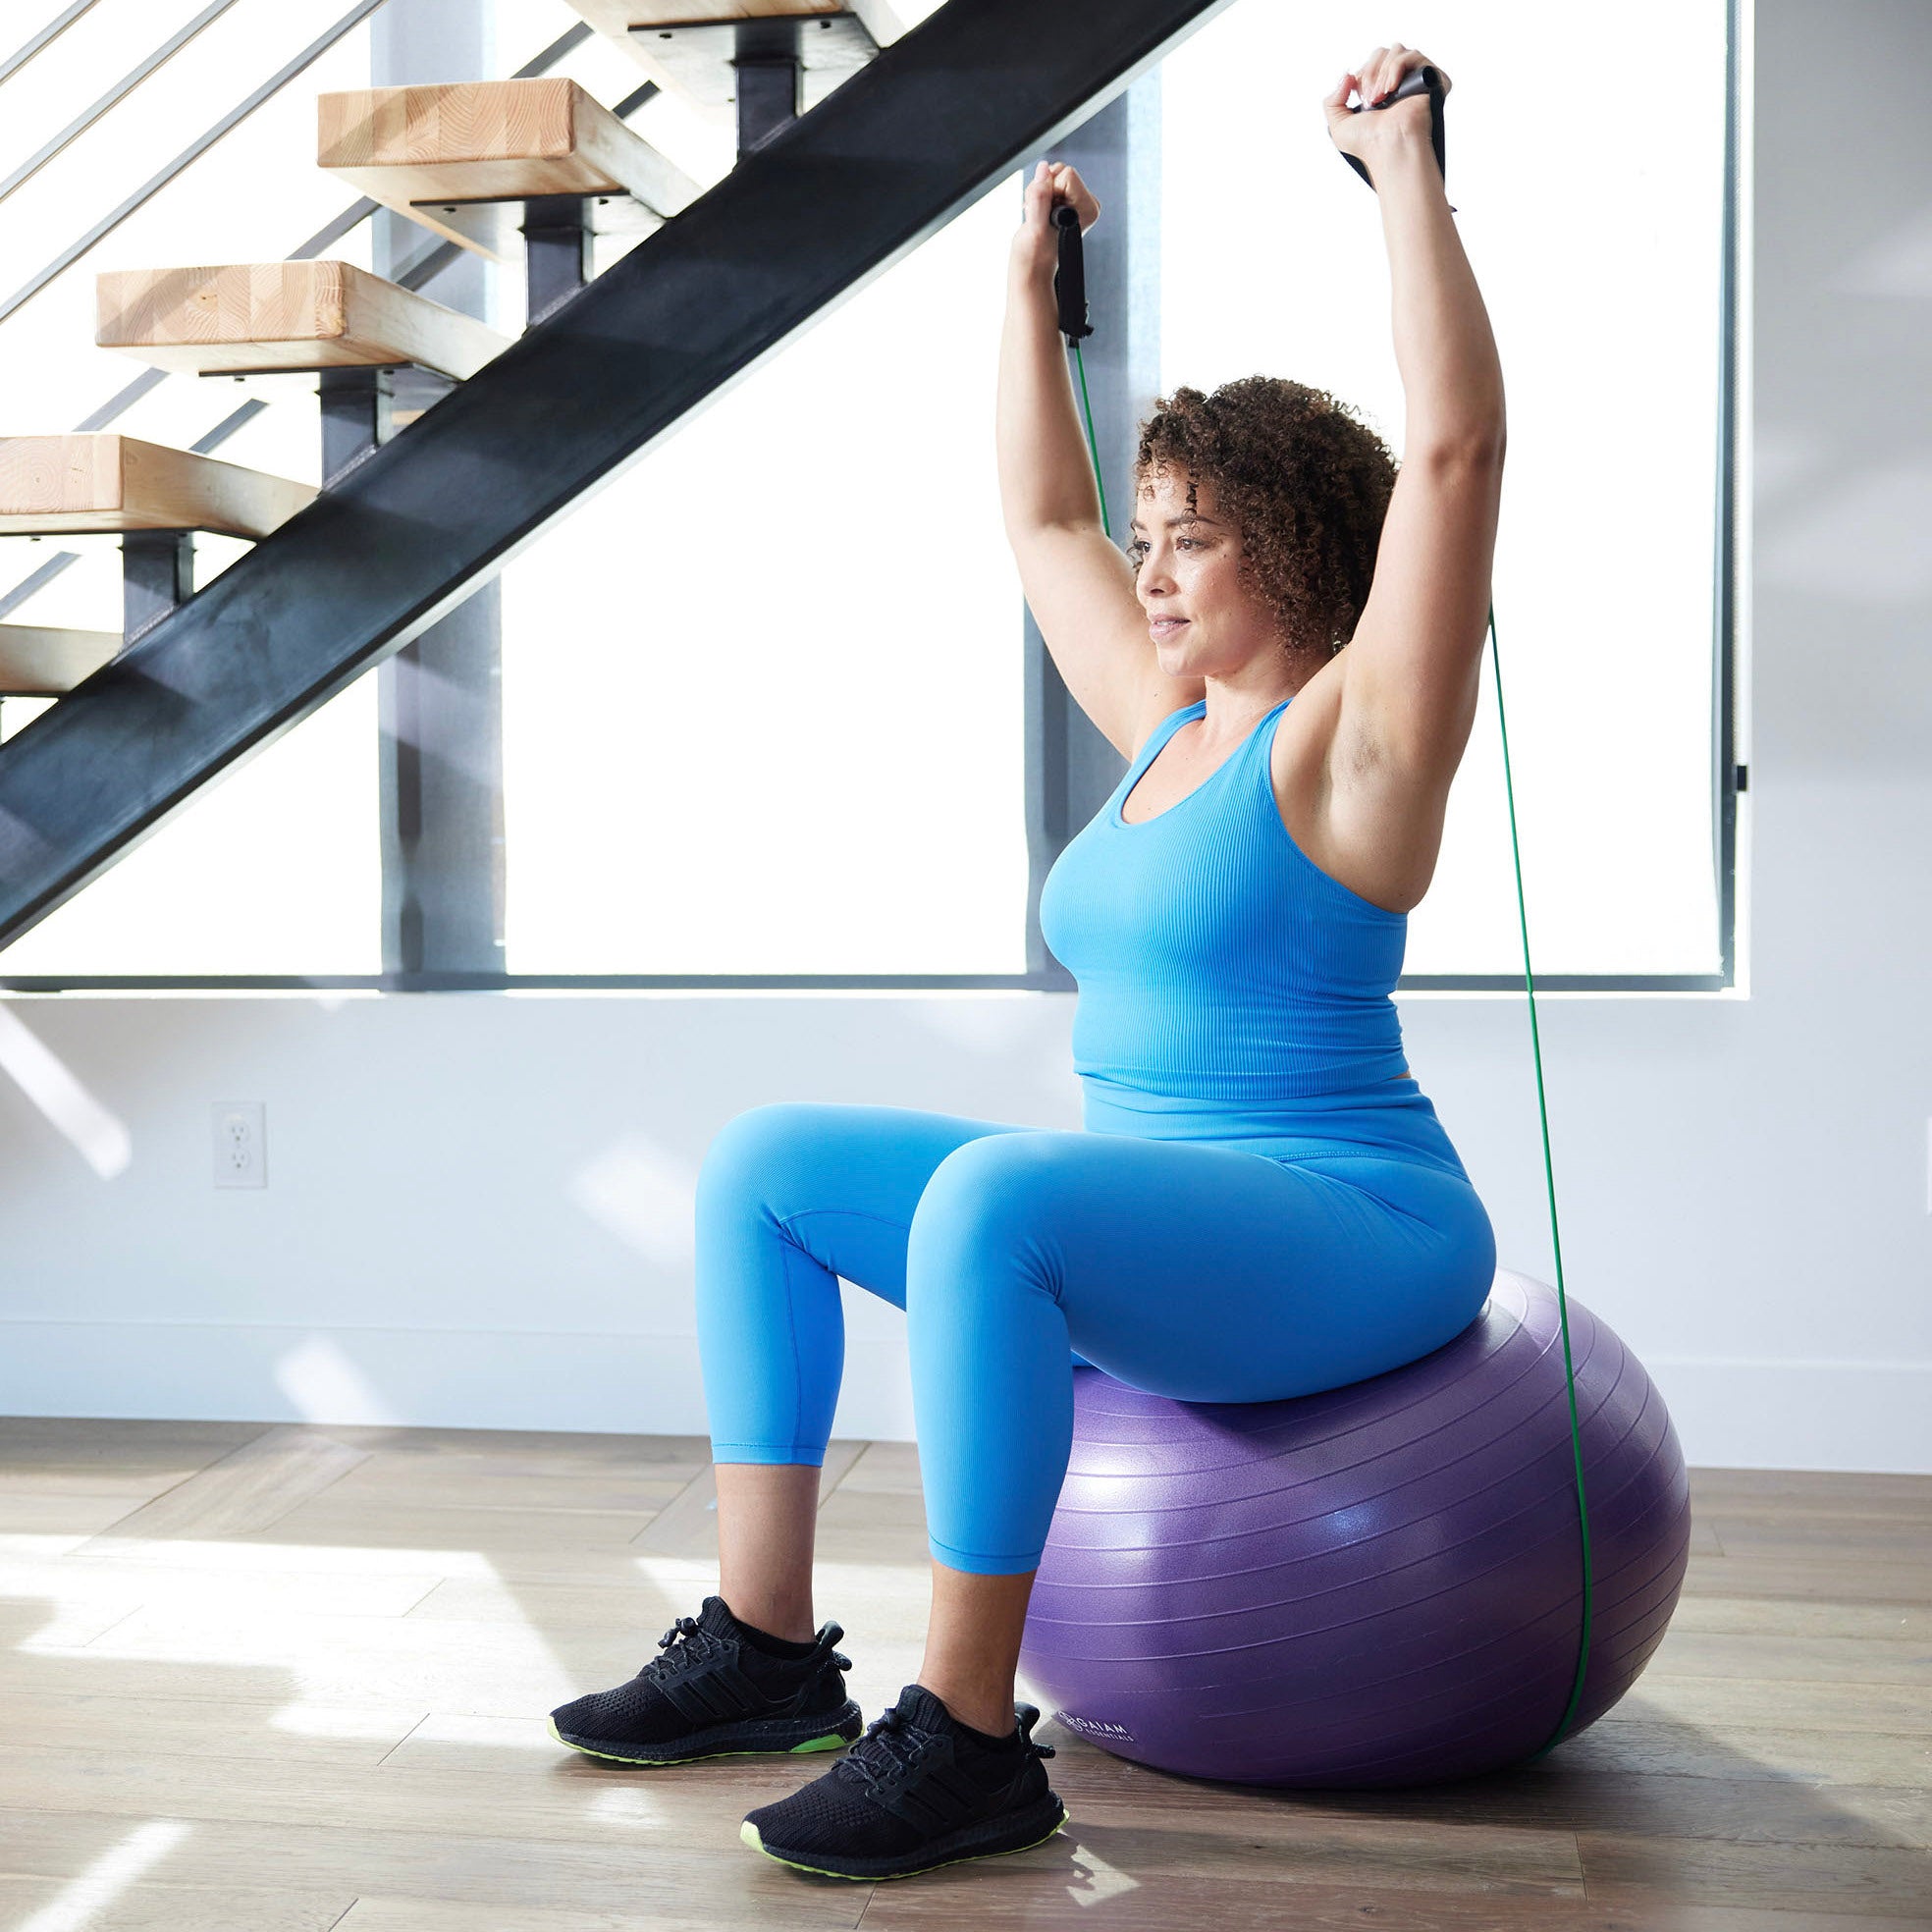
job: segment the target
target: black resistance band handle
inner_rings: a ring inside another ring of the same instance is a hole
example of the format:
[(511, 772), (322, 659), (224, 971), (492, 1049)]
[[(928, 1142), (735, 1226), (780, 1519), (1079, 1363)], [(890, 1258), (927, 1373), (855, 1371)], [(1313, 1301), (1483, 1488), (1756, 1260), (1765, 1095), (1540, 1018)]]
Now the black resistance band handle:
[(1094, 332), (1089, 320), (1084, 269), (1084, 248), (1078, 211), (1071, 203), (1060, 203), (1052, 209), (1052, 218), (1058, 233), (1058, 256), (1055, 284), (1058, 311), (1058, 327), (1071, 347)]
[[(1386, 101), (1377, 104), (1377, 111), (1426, 92), (1430, 102), (1431, 134), (1434, 153), (1446, 186), (1444, 94), (1439, 74), (1432, 66), (1425, 65), (1408, 74)], [(1344, 152), (1342, 157), (1372, 189), (1374, 185), (1366, 166), (1357, 155)], [(1352, 114), (1367, 111), (1367, 104), (1359, 103), (1348, 109)]]

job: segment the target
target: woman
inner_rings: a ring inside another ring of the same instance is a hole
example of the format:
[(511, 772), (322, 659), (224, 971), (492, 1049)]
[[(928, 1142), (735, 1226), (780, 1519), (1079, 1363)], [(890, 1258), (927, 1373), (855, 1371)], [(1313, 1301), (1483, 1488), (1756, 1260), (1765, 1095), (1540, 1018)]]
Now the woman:
[(1078, 1133), (873, 1105), (774, 1104), (739, 1114), (713, 1140), (696, 1192), (698, 1322), (718, 1488), (721, 1593), (675, 1624), (637, 1680), (555, 1712), (560, 1741), (626, 1762), (663, 1763), (734, 1751), (831, 1749), (859, 1736), (833, 1622), (814, 1631), (811, 1573), (818, 1481), (843, 1365), (840, 1275), (905, 1308), (935, 1588), (920, 1676), (825, 1776), (744, 1821), (745, 1842), (803, 1869), (873, 1879), (1043, 1843), (1064, 1820), (1013, 1687), (1027, 1602), (1069, 1457), (1076, 1363), (1181, 1401), (1247, 1402), (1290, 1397), (1386, 1371), (1446, 1343), (1477, 1315), (1494, 1275), (1492, 1228), (1453, 1147), (1406, 1065), (1393, 1003), (1408, 912), (1425, 892), (1477, 697), (1505, 436), (1497, 350), (1443, 193), (1423, 96), (1365, 114), (1424, 58), (1399, 44), (1376, 51), (1323, 102), (1333, 139), (1373, 177), (1393, 272), (1395, 349), (1408, 400), (1405, 464), (1327, 396), (1267, 378), (1174, 394), (1142, 428), (1129, 560), (1105, 537), (1055, 322), (1053, 204), (1069, 200), (1088, 228), (1100, 211), (1072, 168), (1041, 164), (1013, 248), (996, 414), (1004, 516), (1029, 602), (1067, 686), (1130, 766), (1106, 806), (1059, 857), (1041, 901), (1043, 931), (1081, 985), (1073, 1041), (1086, 1127)]

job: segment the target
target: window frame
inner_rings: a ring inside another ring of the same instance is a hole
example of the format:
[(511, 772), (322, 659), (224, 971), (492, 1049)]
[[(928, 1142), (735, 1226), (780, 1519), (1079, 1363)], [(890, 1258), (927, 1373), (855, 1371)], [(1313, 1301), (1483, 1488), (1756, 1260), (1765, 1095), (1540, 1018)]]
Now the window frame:
[[(1072, 992), (1076, 983), (1045, 945), (1037, 916), (1042, 886), (1057, 855), (1108, 797), (1127, 766), (1071, 702), (1031, 617), (1022, 606), (1028, 883), (1025, 971), (1005, 974), (546, 974), (439, 970), (359, 975), (0, 976), (0, 993), (228, 992), (387, 993), (808, 990), (843, 991), (1003, 990)], [(1748, 786), (1747, 767), (1737, 761), (1738, 523), (1742, 139), (1740, 0), (1726, 0), (1725, 123), (1719, 295), (1716, 551), (1712, 636), (1712, 838), (1715, 861), (1720, 970), (1702, 974), (1535, 974), (1538, 992), (1727, 993), (1738, 987), (1737, 881), (1738, 798)], [(1053, 158), (1072, 160), (1121, 218), (1089, 242), (1088, 279), (1093, 305), (1118, 322), (1083, 346), (1105, 471), (1122, 477), (1131, 470), (1131, 428), (1157, 379), (1157, 315), (1150, 316), (1159, 280), (1148, 270), (1157, 232), (1159, 71), (1156, 66), (1052, 147)], [(1395, 993), (1516, 993), (1528, 990), (1525, 974), (1403, 974)], [(492, 860), (473, 840), (451, 839), (441, 846), (452, 893), (473, 897), (493, 891), (492, 880), (471, 874)], [(395, 887), (385, 850), (385, 893)]]

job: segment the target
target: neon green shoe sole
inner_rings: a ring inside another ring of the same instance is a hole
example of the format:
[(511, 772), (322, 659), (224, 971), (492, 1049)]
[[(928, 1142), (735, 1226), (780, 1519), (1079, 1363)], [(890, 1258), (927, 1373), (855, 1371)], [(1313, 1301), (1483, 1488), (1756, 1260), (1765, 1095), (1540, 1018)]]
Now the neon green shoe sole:
[(733, 1755), (804, 1754), (840, 1749), (856, 1740), (864, 1726), (860, 1706), (849, 1700), (842, 1710), (811, 1721), (814, 1728), (829, 1724), (834, 1727), (798, 1740), (799, 1720), (762, 1721), (716, 1727), (709, 1739), (705, 1733), (657, 1747), (612, 1748), (608, 1743), (596, 1743), (561, 1733), (553, 1717), (547, 1721), (552, 1738), (567, 1747), (606, 1761), (650, 1766), (661, 1766)]
[[(904, 1855), (922, 1860), (893, 1869), (890, 1858), (808, 1861), (816, 1854), (795, 1853), (787, 1855), (765, 1845), (758, 1827), (748, 1819), (741, 1825), (741, 1842), (777, 1861), (801, 1871), (868, 1883), (912, 1876), (961, 1862), (1036, 1849), (1059, 1833), (1071, 1819), (1063, 1804), (1049, 1794), (1047, 1801), (1059, 1810), (1046, 1832), (1017, 1845), (990, 1842), (1014, 1829), (1030, 1834), (1042, 1820), (1041, 1816), (993, 1820)], [(969, 1849), (975, 1840), (982, 1842), (984, 1849)]]

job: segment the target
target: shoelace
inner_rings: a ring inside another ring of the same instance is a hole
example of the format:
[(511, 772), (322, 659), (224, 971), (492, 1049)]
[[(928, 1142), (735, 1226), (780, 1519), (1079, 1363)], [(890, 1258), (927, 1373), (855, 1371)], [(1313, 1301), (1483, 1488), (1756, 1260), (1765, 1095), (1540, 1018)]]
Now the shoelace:
[(701, 1657), (717, 1645), (718, 1639), (714, 1634), (701, 1628), (695, 1616), (682, 1616), (657, 1640), (660, 1653), (671, 1652), (673, 1645), (679, 1645), (674, 1654), (661, 1654), (652, 1658), (641, 1668), (640, 1676), (660, 1677), (666, 1669), (674, 1667), (684, 1659)]
[[(657, 1678), (685, 1658), (699, 1659), (720, 1645), (721, 1641), (716, 1633), (704, 1630), (693, 1616), (682, 1616), (660, 1637), (658, 1646), (661, 1653), (671, 1652), (674, 1644), (678, 1646), (674, 1655), (661, 1654), (650, 1659), (640, 1670), (640, 1675)], [(833, 1650), (828, 1659), (840, 1671), (849, 1671), (852, 1667), (851, 1659)]]
[(912, 1772), (934, 1744), (934, 1732), (922, 1730), (895, 1704), (866, 1725), (866, 1733), (833, 1768), (860, 1772), (869, 1786), (885, 1779)]
[(849, 1776), (868, 1791), (905, 1781), (937, 1743), (936, 1734), (914, 1725), (896, 1705), (882, 1713), (868, 1725), (861, 1739), (847, 1750), (833, 1767), (835, 1772)]
[[(912, 1722), (903, 1710), (894, 1705), (870, 1723), (862, 1737), (833, 1766), (833, 1771), (853, 1775), (867, 1790), (905, 1782), (938, 1743), (938, 1735)], [(1029, 1736), (1023, 1736), (1019, 1762), (1054, 1757), (1056, 1747), (1039, 1744)]]

